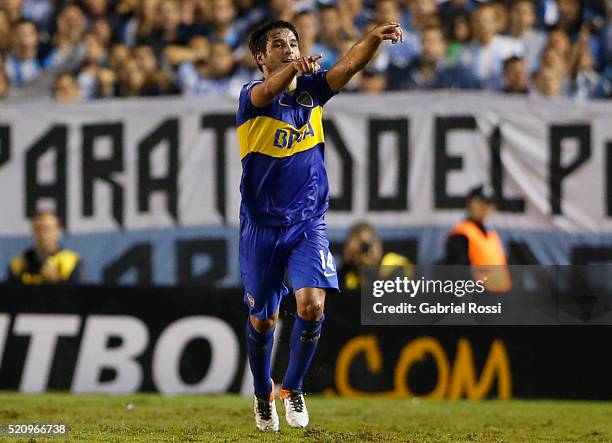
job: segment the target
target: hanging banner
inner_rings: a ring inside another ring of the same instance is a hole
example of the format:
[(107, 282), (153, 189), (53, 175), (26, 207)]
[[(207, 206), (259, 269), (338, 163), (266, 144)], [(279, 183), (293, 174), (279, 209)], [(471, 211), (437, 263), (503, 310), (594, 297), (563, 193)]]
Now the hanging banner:
[[(386, 95), (374, 98), (345, 94), (331, 100), (325, 111), (326, 160), (330, 177), (331, 207), (327, 218), (331, 239), (338, 245), (351, 225), (363, 219), (372, 222), (385, 240), (420, 262), (431, 262), (440, 256), (447, 229), (463, 217), (464, 198), (470, 188), (488, 182), (501, 195), (497, 215), (490, 220), (505, 241), (526, 246), (539, 263), (572, 263), (595, 253), (599, 260), (612, 258), (612, 104), (600, 101), (580, 106), (568, 101), (546, 101), (534, 98), (440, 92), (436, 93)], [(84, 256), (87, 282), (182, 284), (209, 282), (224, 285), (237, 284), (237, 235), (241, 165), (235, 129), (236, 101), (218, 96), (195, 99), (137, 99), (67, 105), (53, 103), (15, 105), (0, 111), (0, 272), (4, 272), (10, 258), (27, 247), (31, 216), (40, 208), (57, 211), (67, 230), (66, 244)], [(135, 267), (137, 272), (126, 277), (127, 270)]]

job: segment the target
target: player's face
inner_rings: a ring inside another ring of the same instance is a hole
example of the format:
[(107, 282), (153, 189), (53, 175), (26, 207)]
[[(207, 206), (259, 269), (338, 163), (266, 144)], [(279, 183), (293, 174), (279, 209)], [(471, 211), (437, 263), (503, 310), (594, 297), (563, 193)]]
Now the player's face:
[(300, 53), (298, 41), (295, 35), (291, 30), (283, 28), (271, 31), (268, 34), (266, 50), (266, 54), (258, 53), (258, 61), (265, 69), (269, 73), (275, 72), (300, 57)]

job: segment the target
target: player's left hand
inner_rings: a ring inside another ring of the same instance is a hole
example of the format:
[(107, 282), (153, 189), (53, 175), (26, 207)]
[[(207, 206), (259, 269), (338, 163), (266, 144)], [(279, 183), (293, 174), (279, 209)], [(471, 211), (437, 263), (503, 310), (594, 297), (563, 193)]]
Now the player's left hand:
[(376, 27), (370, 31), (370, 34), (382, 40), (389, 40), (392, 44), (396, 44), (398, 42), (403, 42), (403, 30), (400, 24), (395, 22), (390, 22)]

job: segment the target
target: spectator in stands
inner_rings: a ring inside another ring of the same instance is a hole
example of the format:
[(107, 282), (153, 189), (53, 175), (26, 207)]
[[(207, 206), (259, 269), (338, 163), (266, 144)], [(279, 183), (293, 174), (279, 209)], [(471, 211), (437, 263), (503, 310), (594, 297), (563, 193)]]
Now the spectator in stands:
[(268, 0), (268, 14), (263, 21), (270, 21), (281, 20), (290, 21), (293, 16), (295, 8), (294, 0)]
[(107, 16), (109, 12), (109, 4), (108, 0), (81, 0), (85, 11), (89, 17), (94, 18)]
[(536, 29), (536, 17), (535, 6), (532, 0), (518, 0), (512, 4), (510, 15), (510, 20), (509, 35), (515, 38), (521, 42), (525, 51), (524, 58), (530, 73), (536, 71), (539, 66), (539, 62), (542, 51), (546, 44), (547, 39), (545, 33)]
[(577, 34), (580, 30), (582, 25), (582, 9), (580, 0), (557, 0), (558, 16), (557, 27), (565, 31), (569, 35)]
[(428, 26), (435, 24), (439, 24), (439, 18), (437, 15), (437, 2), (434, 0), (412, 0), (407, 2), (408, 6), (408, 10), (400, 10), (400, 22), (406, 29), (418, 34), (423, 29)]
[(514, 56), (522, 56), (523, 50), (521, 43), (512, 37), (498, 35), (495, 18), (495, 9), (488, 3), (478, 7), (472, 15), (472, 22), (473, 40), (470, 45), (466, 46), (460, 55), (460, 60), (463, 65), (471, 69), (474, 76), (480, 81), (483, 88), (488, 89), (502, 89), (503, 63), (507, 58)]
[(43, 68), (37, 57), (38, 53), (38, 34), (34, 23), (27, 20), (22, 20), (15, 24), (14, 31), (12, 50), (7, 56), (4, 65), (5, 73), (11, 84), (20, 87), (34, 80), (41, 75)]
[(387, 89), (387, 79), (385, 73), (378, 70), (373, 67), (365, 67), (362, 71), (357, 84), (357, 92), (365, 94), (374, 95), (382, 93)]
[(598, 98), (605, 97), (609, 92), (610, 88), (610, 84), (605, 78), (601, 78), (594, 68), (589, 43), (589, 38), (588, 34), (583, 34), (583, 38), (575, 45), (575, 52), (574, 56), (575, 60), (572, 67), (571, 72), (572, 83), (570, 93), (571, 96), (579, 100), (584, 100), (590, 98)]
[(437, 26), (431, 26), (424, 29), (421, 34), (421, 55), (412, 61), (407, 68), (397, 68), (393, 65), (388, 68), (388, 90), (415, 89), (440, 89), (444, 88), (471, 89), (478, 89), (478, 83), (470, 71), (461, 65), (451, 65), (444, 57), (447, 52), (446, 41), (442, 29)]
[(491, 5), (495, 14), (495, 29), (498, 34), (506, 34), (509, 26), (510, 20), (510, 13), (508, 9), (504, 3), (498, 2), (492, 2)]
[[(245, 35), (256, 26), (266, 20), (269, 14), (269, 10), (267, 6), (262, 4), (259, 0), (235, 0), (235, 5), (237, 9), (237, 17), (236, 22), (243, 35)], [(200, 0), (199, 3), (207, 4), (208, 2)]]
[(0, 0), (0, 7), (6, 14), (10, 24), (14, 26), (19, 22), (26, 17), (22, 17), (22, 10), (23, 4), (22, 0)]
[[(209, 31), (209, 25), (213, 20), (213, 3), (208, 0), (194, 0), (192, 12), (192, 35), (207, 35)], [(241, 20), (235, 23), (245, 23)], [(248, 27), (248, 25), (241, 25)]]
[[(312, 10), (305, 10), (295, 15), (294, 22), (300, 37), (300, 52), (303, 54), (315, 55), (321, 53), (322, 57), (318, 62), (322, 69), (329, 69), (335, 62), (340, 54), (339, 49), (338, 53), (325, 45), (317, 43), (318, 29), (317, 17)], [(342, 43), (341, 41), (338, 49)]]
[(162, 54), (165, 45), (182, 45), (188, 42), (190, 36), (184, 33), (185, 29), (181, 27), (181, 12), (179, 0), (160, 0), (155, 25), (152, 34), (139, 37), (136, 41), (136, 45), (147, 45), (151, 46), (158, 57)]
[(36, 214), (33, 219), (32, 231), (33, 247), (25, 251), (23, 255), (13, 258), (9, 267), (9, 282), (24, 284), (45, 284), (78, 283), (81, 277), (82, 262), (80, 256), (75, 252), (61, 247), (62, 230), (59, 219), (53, 212), (44, 211)]
[[(146, 81), (139, 94), (149, 95), (175, 91), (178, 79), (184, 80), (186, 65), (216, 91), (232, 90), (236, 78), (251, 78), (258, 70), (242, 39), (253, 26), (265, 20), (280, 18), (295, 21), (301, 33), (303, 52), (324, 55), (320, 63), (324, 70), (345, 52), (347, 45), (376, 23), (383, 21), (400, 21), (406, 28), (404, 42), (383, 47), (366, 71), (365, 78), (354, 78), (354, 89), (371, 93), (407, 87), (410, 78), (404, 78), (400, 87), (394, 80), (398, 74), (423, 70), (421, 80), (429, 77), (422, 61), (430, 58), (431, 51), (422, 48), (424, 29), (444, 25), (447, 55), (436, 66), (444, 71), (459, 62), (483, 88), (501, 90), (507, 87), (503, 61), (513, 57), (522, 57), (530, 76), (542, 67), (553, 67), (561, 72), (561, 95), (580, 97), (609, 97), (612, 78), (612, 26), (603, 19), (604, 9), (588, 1), (583, 7), (580, 0), (538, 0), (538, 12), (545, 14), (545, 23), (550, 26), (548, 33), (537, 30), (535, 0), (488, 2), (475, 0), (268, 0), (83, 0), (76, 2), (49, 0), (0, 0), (0, 53), (4, 60), (4, 73), (12, 88), (19, 88), (30, 81), (46, 83), (43, 69), (56, 68), (54, 72), (73, 72), (78, 75), (84, 98), (105, 97), (113, 90), (121, 95), (112, 78), (124, 78), (122, 66), (129, 57), (133, 47), (147, 46), (153, 49), (156, 68), (152, 73), (145, 73)], [(239, 62), (228, 71), (229, 79), (209, 78), (215, 61), (209, 57), (209, 42), (222, 41), (230, 46), (234, 60)], [(102, 65), (113, 71), (99, 77), (86, 53), (101, 49), (88, 34), (95, 34), (108, 60)], [(577, 48), (585, 39), (590, 50), (590, 58)], [(521, 63), (511, 62), (509, 74), (520, 71)], [(423, 81), (420, 88), (431, 88), (437, 82)], [(106, 86), (102, 95), (94, 90), (101, 82)], [(24, 18), (31, 18), (37, 26), (21, 24)], [(608, 16), (612, 18), (612, 7), (606, 2)], [(458, 77), (451, 87), (457, 87), (461, 75), (453, 71)], [(201, 93), (211, 90), (207, 85)]]
[(604, 62), (598, 58), (600, 55), (600, 42), (596, 35), (591, 35), (589, 23), (584, 20), (587, 8), (581, 0), (557, 0), (558, 10), (558, 17), (557, 28), (564, 30), (570, 38), (571, 42), (576, 42), (581, 39), (586, 39), (592, 58), (594, 66), (599, 66)]
[(136, 59), (129, 58), (120, 66), (117, 75), (116, 94), (120, 97), (131, 97), (143, 95), (145, 88), (145, 84), (146, 78)]
[(119, 43), (112, 46), (110, 51), (109, 62), (109, 67), (117, 73), (120, 68), (130, 57), (130, 51), (128, 47), (124, 44), (119, 44)]
[(212, 18), (209, 39), (212, 42), (222, 42), (234, 49), (240, 45), (242, 36), (234, 21), (236, 17), (237, 11), (232, 0), (212, 0)]
[(97, 73), (100, 68), (105, 66), (107, 62), (107, 57), (106, 50), (98, 36), (92, 33), (87, 33), (84, 38), (85, 54), (85, 58), (81, 69), (77, 78), (82, 97), (87, 100), (97, 97)]
[(157, 13), (159, 8), (160, 0), (138, 0), (135, 5), (127, 5), (124, 1), (123, 12), (129, 18), (124, 27), (123, 36), (123, 43), (131, 47), (139, 43), (143, 44), (151, 40), (155, 30)]
[(0, 63), (0, 99), (8, 96), (10, 87), (10, 83), (4, 72), (3, 65), (3, 63)]
[(64, 8), (58, 15), (56, 20), (57, 30), (52, 40), (53, 48), (44, 60), (44, 66), (46, 69), (58, 67), (72, 57), (81, 58), (84, 52), (84, 46), (81, 42), (86, 29), (87, 22), (84, 14), (80, 7), (75, 4), (68, 4)]
[(331, 5), (326, 5), (320, 8), (319, 13), (319, 20), (320, 26), (318, 32), (318, 48), (326, 57), (325, 63), (329, 66), (333, 66), (337, 62), (338, 58), (339, 45), (343, 39), (350, 37), (341, 28), (340, 14), (337, 8)]
[(566, 95), (570, 88), (570, 63), (561, 55), (559, 51), (552, 47), (546, 47), (543, 53), (540, 67), (540, 71), (543, 68), (550, 68), (556, 72), (558, 77), (560, 80), (561, 94)]
[(58, 101), (68, 103), (72, 103), (80, 101), (81, 97), (80, 89), (76, 78), (72, 75), (68, 73), (61, 74), (55, 79), (53, 87), (53, 97)]
[(545, 48), (552, 48), (558, 53), (559, 57), (567, 63), (570, 62), (572, 47), (572, 45), (568, 35), (566, 32), (560, 29), (556, 29), (549, 32)]
[(355, 290), (360, 288), (362, 275), (365, 270), (379, 267), (377, 271), (382, 277), (389, 277), (389, 274), (399, 269), (403, 275), (413, 276), (413, 264), (408, 258), (393, 252), (384, 253), (382, 243), (375, 230), (370, 224), (363, 222), (355, 225), (350, 229), (349, 234), (343, 248), (342, 263), (338, 273), (338, 279), (341, 290)]
[(599, 46), (601, 49), (601, 58), (604, 75), (608, 80), (612, 81), (612, 1), (605, 1), (606, 11), (606, 16), (607, 18), (600, 34), (600, 39)]
[(183, 94), (191, 95), (214, 94), (224, 94), (238, 97), (243, 85), (252, 79), (247, 71), (241, 68), (238, 63), (234, 60), (231, 48), (226, 44), (222, 42), (216, 42), (211, 44), (211, 49), (210, 58), (215, 63), (194, 65), (192, 62), (186, 62), (182, 64), (179, 70), (179, 82), (180, 88)]
[(450, 37), (450, 43), (448, 47), (447, 57), (449, 61), (453, 63), (458, 62), (461, 53), (464, 47), (470, 43), (471, 39), (471, 25), (469, 13), (460, 10), (451, 16), (447, 25), (447, 33)]
[(341, 20), (341, 25), (344, 32), (352, 39), (357, 39), (362, 35), (365, 26), (372, 18), (372, 12), (365, 8), (364, 0), (338, 0), (337, 5)]
[(159, 69), (158, 63), (154, 53), (151, 47), (145, 45), (141, 45), (136, 47), (133, 51), (133, 55), (147, 79), (151, 78)]
[(160, 69), (160, 67), (151, 47), (142, 45), (135, 48), (133, 52), (135, 58), (145, 78), (145, 82), (142, 94), (146, 96), (172, 95), (180, 92), (174, 80), (172, 75)]
[(469, 14), (478, 6), (478, 2), (474, 0), (444, 0), (439, 3), (438, 12), (445, 26), (449, 26), (457, 17), (469, 17)]
[(559, 97), (562, 95), (562, 79), (560, 71), (550, 66), (543, 65), (534, 77), (532, 84), (534, 93), (548, 98)]
[(177, 70), (183, 62), (191, 62), (194, 66), (204, 67), (210, 60), (210, 45), (208, 39), (202, 36), (196, 36), (191, 39), (188, 46), (167, 46), (164, 52), (164, 60), (172, 69)]
[(0, 54), (4, 54), (10, 50), (11, 43), (12, 31), (10, 23), (6, 12), (0, 9)]
[[(412, 17), (411, 23), (409, 28), (404, 29), (403, 42), (398, 42), (393, 45), (386, 45), (380, 48), (380, 54), (374, 62), (378, 69), (382, 69), (386, 71), (391, 64), (400, 69), (407, 67), (413, 59), (419, 55), (420, 51), (420, 41), (418, 33), (424, 24), (430, 10), (430, 4), (433, 4), (433, 0), (413, 0)], [(376, 24), (394, 22), (398, 23), (402, 20), (400, 6), (397, 0), (380, 0), (375, 3), (374, 14), (374, 19)]]
[(192, 38), (189, 42), (189, 48), (191, 51), (192, 57), (191, 61), (207, 61), (210, 56), (210, 46), (209, 41), (205, 38), (201, 36), (197, 36)]
[(116, 76), (114, 71), (110, 69), (106, 68), (98, 69), (96, 78), (97, 82), (96, 84), (97, 98), (111, 98), (116, 95), (115, 90)]
[[(353, 93), (358, 92), (361, 82), (362, 70), (355, 75), (351, 79), (348, 84), (343, 87), (343, 93)], [(340, 43), (339, 48), (339, 53), (341, 57), (348, 52), (352, 46), (359, 41), (355, 39), (345, 39)], [(367, 67), (370, 69), (370, 66)], [(300, 36), (301, 39), (301, 33)]]
[(504, 85), (503, 92), (510, 94), (529, 94), (528, 83), (529, 75), (527, 71), (525, 60), (519, 57), (509, 57), (504, 63)]
[(113, 36), (113, 27), (109, 19), (105, 17), (96, 17), (91, 23), (91, 32), (95, 34), (100, 40), (102, 44), (106, 49), (110, 48), (111, 43)]

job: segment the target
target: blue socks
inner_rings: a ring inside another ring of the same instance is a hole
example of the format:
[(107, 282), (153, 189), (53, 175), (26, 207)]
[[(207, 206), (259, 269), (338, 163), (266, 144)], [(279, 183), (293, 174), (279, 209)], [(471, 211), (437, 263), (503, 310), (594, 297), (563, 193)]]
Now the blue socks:
[(291, 336), (289, 364), (282, 384), (282, 389), (298, 390), (302, 389), (303, 380), (308, 370), (316, 349), (321, 333), (322, 325), (325, 318), (324, 314), (319, 321), (307, 321), (303, 319), (296, 314), (293, 328)]
[(274, 339), (274, 328), (266, 333), (259, 333), (253, 326), (249, 318), (247, 318), (246, 334), (247, 350), (250, 366), (253, 375), (255, 395), (259, 397), (268, 397), (272, 391), (271, 368), (271, 358)]

